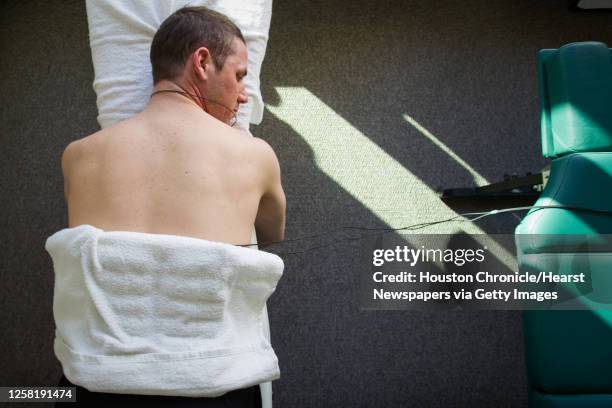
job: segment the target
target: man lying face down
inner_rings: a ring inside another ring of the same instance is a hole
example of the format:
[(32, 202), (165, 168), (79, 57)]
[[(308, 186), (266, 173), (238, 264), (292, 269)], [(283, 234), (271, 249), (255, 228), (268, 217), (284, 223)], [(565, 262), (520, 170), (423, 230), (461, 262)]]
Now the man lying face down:
[(104, 230), (141, 232), (187, 236), (234, 244), (249, 244), (254, 224), (260, 245), (284, 239), (285, 197), (281, 186), (279, 164), (274, 152), (266, 142), (232, 127), (239, 105), (247, 101), (242, 81), (247, 71), (247, 51), (241, 31), (224, 15), (202, 7), (187, 7), (179, 10), (165, 20), (154, 37), (150, 53), (155, 90), (144, 110), (135, 116), (70, 144), (63, 153), (62, 162), (70, 227), (89, 224)]
[(261, 407), (261, 398), (258, 385), (279, 378), (278, 360), (262, 331), (266, 303), (282, 273), (283, 263), (276, 255), (233, 246), (250, 244), (254, 224), (260, 245), (284, 239), (285, 197), (281, 186), (279, 162), (269, 144), (231, 126), (239, 105), (246, 102), (242, 78), (246, 75), (247, 51), (241, 31), (223, 15), (199, 6), (180, 9), (163, 22), (152, 42), (151, 55), (155, 89), (143, 112), (68, 145), (62, 157), (69, 226), (48, 238), (45, 247), (53, 259), (55, 273), (54, 312), (56, 335), (54, 350), (64, 371), (60, 386), (77, 386), (77, 400), (87, 407), (90, 402), (147, 402), (155, 405)]

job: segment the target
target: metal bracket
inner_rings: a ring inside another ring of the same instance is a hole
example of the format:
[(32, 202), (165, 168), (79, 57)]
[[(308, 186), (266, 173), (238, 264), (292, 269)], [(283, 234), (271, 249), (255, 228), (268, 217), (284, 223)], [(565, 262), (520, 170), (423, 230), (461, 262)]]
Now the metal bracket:
[(458, 188), (444, 189), (439, 192), (440, 197), (444, 202), (449, 203), (468, 200), (477, 204), (484, 204), (477, 202), (485, 200), (498, 202), (510, 201), (514, 204), (521, 204), (530, 205), (535, 202), (547, 183), (550, 171), (549, 166), (537, 174), (527, 173), (523, 176), (511, 175), (504, 175), (504, 180), (502, 181), (483, 186), (468, 188)]
[(612, 4), (607, 0), (571, 0), (568, 4), (568, 8), (570, 12), (595, 13), (608, 13), (612, 12)]

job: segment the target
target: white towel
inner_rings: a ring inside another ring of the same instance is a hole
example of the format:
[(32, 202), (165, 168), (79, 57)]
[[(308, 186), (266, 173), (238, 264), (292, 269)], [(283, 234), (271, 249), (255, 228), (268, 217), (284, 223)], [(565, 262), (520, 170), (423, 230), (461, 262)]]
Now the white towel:
[(182, 236), (121, 231), (104, 231), (89, 224), (58, 231), (47, 239), (45, 247), (52, 257), (55, 274), (53, 309), (56, 325), (55, 352), (69, 380), (92, 391), (137, 394), (215, 397), (229, 391), (277, 379), (279, 375), (278, 360), (265, 335), (265, 302), (274, 290), (283, 270), (283, 261), (276, 255), (257, 250)]
[(259, 78), (261, 65), (265, 55), (272, 9), (272, 0), (90, 0), (86, 4), (91, 49), (95, 75), (94, 88), (97, 95), (98, 121), (103, 129), (119, 121), (130, 117), (141, 111), (149, 100), (153, 87), (149, 53), (151, 42), (156, 31), (166, 17), (176, 10), (186, 5), (197, 6), (205, 6), (225, 14), (240, 28), (246, 41), (248, 56), (248, 73), (244, 80), (249, 101), (241, 106), (237, 116), (237, 126), (248, 131), (249, 123), (259, 124), (262, 120), (264, 107), (261, 95)]

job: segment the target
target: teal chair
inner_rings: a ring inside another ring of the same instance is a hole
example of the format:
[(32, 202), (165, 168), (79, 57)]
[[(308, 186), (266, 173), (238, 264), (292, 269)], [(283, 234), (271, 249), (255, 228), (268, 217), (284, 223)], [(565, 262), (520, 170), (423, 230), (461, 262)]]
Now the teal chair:
[[(612, 407), (612, 311), (610, 307), (612, 288), (612, 246), (609, 239), (598, 240), (599, 234), (612, 234), (612, 51), (605, 44), (594, 42), (571, 43), (555, 50), (541, 50), (538, 55), (538, 69), (541, 105), (541, 132), (543, 155), (552, 159), (550, 178), (535, 206), (566, 206), (571, 208), (552, 208), (532, 209), (516, 228), (517, 257), (520, 267), (545, 270), (551, 269), (563, 274), (578, 270), (587, 271), (587, 282), (567, 288), (567, 293), (586, 294), (584, 304), (589, 307), (585, 310), (532, 310), (523, 312), (523, 322), (527, 376), (529, 391), (529, 406), (533, 408), (595, 408)], [(604, 210), (599, 212), (584, 211), (583, 208)]]

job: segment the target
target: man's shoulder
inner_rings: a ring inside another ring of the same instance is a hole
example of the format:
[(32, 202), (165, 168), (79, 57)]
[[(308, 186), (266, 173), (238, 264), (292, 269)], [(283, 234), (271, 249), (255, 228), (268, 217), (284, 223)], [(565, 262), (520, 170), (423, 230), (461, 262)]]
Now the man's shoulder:
[(61, 159), (62, 169), (65, 175), (66, 175), (80, 163), (88, 162), (87, 158), (90, 154), (90, 153), (100, 141), (103, 137), (105, 130), (101, 130), (71, 142), (64, 148)]
[(128, 130), (133, 129), (132, 121), (131, 118), (116, 123), (106, 128), (102, 129), (76, 140), (72, 141), (65, 149), (64, 154), (76, 159), (76, 158), (87, 154), (100, 147), (100, 144), (112, 142), (114, 136), (118, 134), (123, 134)]
[(85, 142), (84, 138), (70, 142), (64, 149), (61, 159), (62, 168), (66, 175), (66, 171), (70, 168), (81, 158), (84, 148)]
[(277, 161), (276, 155), (273, 149), (269, 143), (263, 139), (245, 134), (244, 139), (245, 143), (245, 147), (263, 163), (272, 164)]
[(277, 159), (273, 149), (268, 142), (260, 138), (252, 136), (251, 134), (245, 131), (235, 129), (231, 129), (231, 133), (232, 137), (229, 139), (234, 146), (238, 146), (251, 156), (258, 158), (261, 160), (270, 160)]
[(256, 154), (260, 165), (264, 173), (268, 176), (275, 178), (278, 173), (280, 173), (280, 167), (278, 159), (275, 152), (270, 144), (266, 141), (262, 139), (256, 137), (252, 137), (252, 142), (253, 150)]
[(275, 154), (273, 149), (269, 143), (263, 139), (256, 137), (250, 137), (251, 144), (254, 149), (256, 149), (259, 154), (265, 157), (274, 156), (275, 158)]
[(97, 138), (97, 132), (90, 135), (74, 140), (67, 145), (64, 150), (62, 157), (68, 160), (72, 160), (76, 159), (82, 155), (91, 145)]

